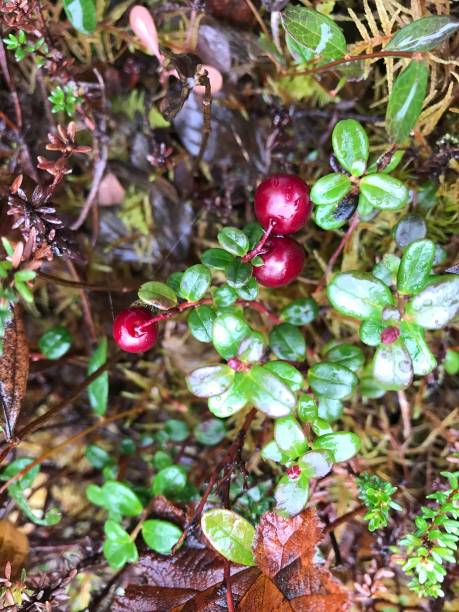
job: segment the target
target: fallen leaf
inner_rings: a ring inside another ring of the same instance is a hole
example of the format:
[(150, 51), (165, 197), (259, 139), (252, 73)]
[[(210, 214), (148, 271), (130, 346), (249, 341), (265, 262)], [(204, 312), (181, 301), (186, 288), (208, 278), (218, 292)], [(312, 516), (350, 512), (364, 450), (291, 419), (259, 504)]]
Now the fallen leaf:
[(239, 0), (207, 0), (206, 5), (207, 11), (217, 18), (224, 19), (236, 24), (247, 25), (253, 25), (255, 22), (255, 17), (250, 7), (246, 2), (242, 2)]
[(26, 391), (29, 366), (29, 350), (22, 317), (19, 305), (14, 305), (13, 310), (13, 317), (6, 325), (3, 346), (3, 353), (0, 358), (0, 397), (3, 412), (5, 435), (7, 440), (11, 439), (21, 408), (21, 403)]
[(253, 583), (238, 605), (238, 612), (252, 612), (255, 610), (266, 612), (291, 612), (293, 609), (282, 593), (268, 577), (260, 573), (257, 578)]
[(0, 573), (3, 573), (5, 567), (8, 562), (11, 564), (11, 572), (13, 577), (19, 574), (21, 570), (24, 566), (29, 552), (29, 545), (27, 536), (13, 524), (6, 520), (0, 520)]

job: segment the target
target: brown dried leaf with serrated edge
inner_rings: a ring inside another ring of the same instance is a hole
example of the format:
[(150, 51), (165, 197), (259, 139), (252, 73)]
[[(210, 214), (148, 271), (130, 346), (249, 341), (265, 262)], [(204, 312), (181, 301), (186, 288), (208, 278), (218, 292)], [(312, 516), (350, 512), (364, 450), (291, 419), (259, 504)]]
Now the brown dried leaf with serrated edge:
[(293, 609), (290, 602), (286, 599), (282, 593), (272, 581), (268, 577), (260, 573), (240, 602), (237, 608), (238, 612), (268, 611), (285, 612), (292, 612)]
[(5, 434), (7, 439), (11, 438), (20, 412), (22, 400), (25, 395), (29, 368), (29, 350), (22, 317), (19, 305), (15, 305), (13, 309), (13, 317), (6, 325), (3, 346), (3, 353), (0, 357), (0, 399), (2, 406)]

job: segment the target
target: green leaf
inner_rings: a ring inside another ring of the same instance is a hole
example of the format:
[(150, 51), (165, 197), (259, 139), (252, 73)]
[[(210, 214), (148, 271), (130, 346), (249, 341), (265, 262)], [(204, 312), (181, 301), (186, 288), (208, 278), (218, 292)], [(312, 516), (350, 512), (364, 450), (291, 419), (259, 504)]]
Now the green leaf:
[(314, 393), (333, 399), (345, 399), (351, 396), (355, 389), (358, 383), (358, 378), (351, 370), (339, 364), (324, 362), (312, 365), (308, 372), (307, 379)]
[(99, 446), (93, 444), (89, 444), (85, 450), (85, 457), (91, 464), (91, 465), (97, 469), (102, 469), (107, 466), (113, 465), (114, 461), (107, 452), (107, 451)]
[(343, 411), (343, 405), (342, 401), (330, 398), (324, 396), (320, 396), (318, 403), (318, 416), (326, 421), (330, 422), (335, 421), (342, 417)]
[(194, 338), (201, 342), (212, 342), (212, 332), (213, 324), (216, 318), (215, 310), (211, 307), (206, 305), (202, 305), (193, 309), (188, 318), (188, 326)]
[(216, 307), (225, 307), (230, 306), (235, 303), (238, 297), (238, 294), (234, 288), (224, 285), (213, 290), (213, 297)]
[[(99, 375), (88, 387), (88, 396), (91, 407), (98, 416), (102, 416), (105, 414), (107, 407), (109, 391), (109, 376), (107, 371)], [(99, 344), (91, 356), (89, 361), (87, 374), (90, 375), (106, 363), (108, 346), (107, 339), (105, 336)]]
[(284, 453), (281, 450), (275, 441), (276, 440), (270, 440), (262, 449), (260, 454), (264, 461), (268, 461), (269, 460), (278, 463), (286, 464), (290, 461), (289, 457)]
[(300, 362), (304, 360), (306, 355), (306, 344), (302, 333), (297, 327), (289, 323), (283, 323), (272, 328), (269, 334), (269, 343), (275, 355), (280, 359), (289, 361)]
[(381, 173), (365, 175), (360, 182), (360, 188), (361, 192), (372, 206), (381, 210), (398, 210), (404, 207), (408, 201), (409, 197), (409, 192), (405, 185), (400, 181), (392, 176)]
[(246, 375), (244, 379), (243, 388), (247, 396), (254, 406), (272, 418), (278, 418), (287, 415), (291, 413), (296, 403), (294, 395), (289, 388), (279, 377), (271, 372), (263, 366), (254, 366)]
[(240, 317), (229, 313), (217, 316), (213, 324), (212, 335), (212, 342), (217, 352), (225, 359), (229, 359), (236, 356), (242, 340), (250, 334), (250, 329), (247, 323)]
[(61, 326), (56, 326), (44, 333), (40, 338), (38, 343), (41, 353), (51, 360), (58, 359), (67, 353), (72, 344), (72, 337), (68, 331), (68, 330)]
[(247, 237), (249, 241), (249, 248), (252, 249), (257, 245), (263, 236), (264, 232), (263, 228), (260, 224), (256, 222), (252, 222), (243, 227), (243, 232)]
[(223, 249), (217, 248), (212, 248), (207, 250), (202, 254), (201, 259), (202, 263), (211, 269), (224, 270), (227, 265), (231, 264), (235, 260), (232, 254)]
[(233, 255), (242, 257), (249, 251), (249, 240), (244, 232), (234, 227), (226, 227), (218, 233), (218, 241), (223, 248), (224, 249)]
[(410, 355), (402, 342), (399, 340), (391, 344), (381, 344), (376, 351), (373, 364), (373, 377), (387, 390), (398, 390), (406, 388), (412, 383), (413, 375), (413, 367)]
[(410, 244), (406, 249), (403, 254), (397, 276), (397, 289), (401, 294), (410, 295), (417, 294), (426, 284), (430, 276), (435, 255), (435, 244), (431, 241), (427, 239), (418, 240)]
[(318, 417), (318, 407), (316, 401), (311, 395), (303, 394), (299, 397), (297, 409), (298, 417), (302, 422), (310, 422), (314, 419)]
[(400, 263), (400, 258), (392, 254), (385, 254), (380, 262), (377, 263), (373, 268), (372, 272), (373, 276), (380, 280), (390, 288), (395, 283)]
[(137, 516), (142, 512), (143, 508), (141, 501), (135, 493), (126, 485), (120, 482), (111, 480), (105, 482), (101, 489), (101, 493), (102, 499), (100, 504), (110, 512), (115, 512), (123, 516)]
[(354, 199), (348, 197), (338, 203), (326, 205), (316, 207), (313, 212), (313, 218), (316, 224), (323, 229), (328, 231), (337, 229), (343, 226), (352, 215), (356, 208)]
[(280, 515), (286, 517), (291, 517), (296, 515), (303, 510), (308, 500), (309, 492), (309, 481), (307, 471), (303, 470), (298, 479), (291, 479), (287, 476), (283, 476), (276, 487), (274, 494), (276, 504), (275, 511)]
[(63, 0), (64, 9), (67, 17), (74, 28), (79, 32), (85, 34), (89, 34), (95, 31), (97, 25), (96, 8), (94, 0)]
[(392, 142), (399, 144), (404, 143), (408, 138), (418, 119), (422, 109), (427, 90), (427, 84), (429, 73), (428, 65), (424, 62), (416, 61), (412, 61), (407, 68), (400, 73), (396, 79), (389, 97), (386, 114), (386, 128)]
[(239, 372), (235, 372), (234, 381), (228, 389), (223, 393), (209, 398), (208, 403), (209, 410), (216, 416), (220, 418), (226, 418), (241, 410), (247, 403), (248, 399), (244, 386), (244, 380), (245, 374)]
[(415, 375), (423, 376), (428, 374), (433, 371), (437, 364), (436, 360), (425, 340), (425, 333), (423, 329), (417, 325), (405, 321), (401, 321), (400, 326), (401, 337), (406, 348), (411, 358), (413, 369)]
[(321, 478), (327, 475), (331, 470), (333, 466), (333, 458), (330, 452), (326, 450), (318, 450), (316, 451), (310, 451), (303, 455), (299, 460), (300, 467), (306, 471), (308, 475), (308, 477)]
[(363, 365), (365, 361), (365, 358), (361, 349), (353, 345), (344, 343), (342, 344), (338, 344), (332, 347), (326, 352), (324, 357), (326, 361), (337, 363), (346, 367), (356, 373)]
[(330, 60), (336, 59), (342, 57), (347, 51), (345, 37), (340, 27), (330, 18), (318, 12), (303, 6), (294, 6), (290, 5), (282, 12), (282, 25), (288, 34), (300, 48), (305, 50), (301, 52), (307, 57), (318, 57)]
[(337, 310), (342, 314), (363, 320), (371, 318), (380, 319), (383, 307), (394, 305), (394, 298), (389, 288), (383, 283), (370, 274), (356, 271), (354, 272), (339, 273), (335, 275), (327, 288), (327, 292), (328, 298), (333, 306)]
[(332, 455), (335, 462), (340, 462), (347, 461), (357, 454), (360, 451), (361, 443), (359, 436), (352, 432), (334, 432), (319, 437), (313, 442), (312, 447), (315, 450), (328, 450)]
[(154, 496), (163, 495), (166, 497), (173, 497), (183, 491), (187, 483), (187, 475), (185, 469), (179, 465), (171, 465), (159, 471), (154, 477), (152, 483), (152, 492)]
[(129, 535), (116, 521), (109, 520), (104, 523), (104, 530), (106, 537), (103, 546), (103, 553), (111, 568), (116, 569), (121, 569), (125, 564), (130, 562), (135, 563), (138, 559), (138, 552), (135, 544), (131, 539)]
[(287, 416), (275, 420), (274, 429), (274, 439), (281, 451), (285, 453), (290, 459), (296, 459), (307, 450), (308, 444), (304, 433), (298, 421), (292, 416)]
[(198, 424), (194, 429), (194, 434), (197, 441), (202, 444), (208, 446), (214, 446), (219, 443), (225, 438), (226, 430), (224, 422), (218, 419), (209, 419)]
[(265, 348), (265, 339), (262, 333), (252, 331), (249, 335), (242, 340), (239, 347), (237, 356), (243, 363), (256, 363), (262, 359)]
[(311, 423), (312, 430), (316, 436), (320, 436), (334, 432), (328, 421), (320, 417), (316, 417), (318, 418), (313, 419)]
[(348, 176), (340, 173), (332, 173), (318, 179), (314, 184), (310, 193), (311, 200), (318, 206), (333, 204), (340, 202), (349, 192), (352, 188), (352, 184)]
[(197, 264), (187, 269), (184, 273), (180, 283), (180, 296), (189, 301), (197, 301), (201, 299), (207, 291), (211, 282), (211, 274), (205, 266), (201, 264)]
[(452, 349), (448, 349), (444, 361), (444, 367), (446, 372), (451, 376), (455, 375), (459, 373), (459, 352)]
[(166, 283), (175, 293), (179, 293), (180, 289), (180, 284), (183, 277), (184, 272), (172, 272), (167, 279)]
[(346, 119), (338, 122), (335, 126), (332, 133), (332, 144), (334, 152), (340, 164), (344, 168), (354, 176), (362, 176), (365, 171), (369, 154), (369, 148), (368, 137), (365, 130), (359, 122), (353, 119)]
[(187, 424), (183, 420), (177, 419), (167, 419), (164, 424), (164, 431), (169, 439), (175, 442), (183, 442), (189, 435), (189, 429)]
[(204, 535), (214, 549), (225, 558), (235, 563), (248, 566), (254, 566), (255, 562), (252, 550), (253, 541), (255, 536), (255, 529), (248, 521), (234, 512), (224, 509), (214, 509), (203, 513), (201, 520), (201, 527)]
[(158, 472), (165, 468), (171, 466), (173, 462), (172, 458), (169, 453), (158, 449), (155, 453), (153, 457), (152, 463), (154, 467)]
[(426, 329), (440, 329), (444, 327), (459, 314), (459, 275), (443, 275), (435, 277), (426, 287), (407, 304), (406, 309), (407, 313), (412, 317), (417, 324)]
[(195, 396), (207, 398), (221, 394), (229, 388), (233, 381), (235, 372), (228, 365), (220, 364), (221, 365), (206, 366), (195, 370), (186, 377), (186, 383), (189, 389)]
[(293, 301), (282, 309), (280, 313), (280, 318), (284, 321), (293, 325), (306, 325), (312, 322), (318, 316), (318, 306), (316, 302), (313, 298), (301, 298)]
[(253, 268), (251, 264), (247, 263), (243, 263), (241, 259), (236, 259), (225, 268), (226, 281), (229, 286), (236, 289), (240, 289), (244, 287), (249, 281), (252, 275)]
[(138, 296), (140, 300), (161, 310), (169, 310), (177, 305), (177, 297), (175, 292), (171, 287), (164, 283), (154, 281), (150, 281), (141, 285), (138, 292)]
[(142, 537), (149, 548), (162, 555), (170, 555), (174, 546), (178, 541), (182, 534), (182, 530), (174, 524), (168, 521), (157, 519), (151, 519), (145, 521), (142, 526)]
[(370, 346), (378, 346), (381, 342), (381, 334), (385, 327), (385, 324), (380, 321), (372, 319), (369, 319), (362, 321), (359, 331), (359, 336), (362, 342)]
[(275, 374), (294, 392), (298, 391), (304, 386), (304, 380), (303, 376), (299, 370), (290, 364), (283, 361), (270, 361), (265, 364), (264, 367)]
[[(34, 461), (34, 459), (30, 457), (19, 457), (8, 464), (4, 470), (0, 474), (0, 481), (7, 481), (13, 477)], [(40, 470), (40, 465), (36, 465), (28, 471), (24, 476), (15, 482), (15, 483), (21, 491), (31, 487)]]
[(297, 43), (290, 35), (286, 34), (286, 41), (287, 47), (294, 60), (298, 63), (303, 63), (311, 61), (314, 57), (314, 53), (309, 49)]
[(414, 21), (408, 24), (394, 34), (385, 48), (387, 51), (401, 51), (405, 52), (430, 51), (434, 49), (453, 34), (459, 27), (459, 21), (450, 16), (430, 15)]
[[(256, 299), (258, 295), (259, 290), (259, 286), (255, 278), (251, 277), (246, 284), (241, 287), (237, 287), (236, 290), (239, 297), (244, 300), (251, 301)], [(250, 272), (252, 274), (253, 267)]]

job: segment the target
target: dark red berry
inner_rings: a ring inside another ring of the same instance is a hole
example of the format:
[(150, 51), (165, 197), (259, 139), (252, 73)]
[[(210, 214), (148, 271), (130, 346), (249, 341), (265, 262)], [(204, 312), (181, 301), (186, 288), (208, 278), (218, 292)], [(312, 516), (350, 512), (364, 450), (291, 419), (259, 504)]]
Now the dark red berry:
[(261, 256), (263, 260), (263, 265), (253, 268), (253, 275), (261, 285), (272, 288), (287, 285), (298, 277), (302, 270), (305, 259), (305, 252), (301, 245), (292, 238), (280, 236), (276, 236), (269, 239), (266, 245), (266, 252)]
[(155, 344), (157, 338), (158, 328), (157, 322), (140, 331), (138, 327), (152, 319), (151, 313), (145, 309), (138, 307), (130, 307), (120, 312), (113, 323), (113, 337), (117, 344), (125, 351), (135, 353), (147, 351)]
[(381, 332), (380, 339), (381, 337), (381, 342), (385, 344), (391, 344), (395, 342), (399, 337), (400, 335), (400, 331), (398, 328), (394, 327), (387, 327)]
[(275, 234), (288, 234), (296, 232), (304, 226), (311, 213), (311, 206), (308, 186), (297, 176), (285, 174), (275, 174), (264, 180), (258, 187), (255, 193), (254, 204), (256, 217), (265, 229), (268, 227), (270, 219), (275, 220)]

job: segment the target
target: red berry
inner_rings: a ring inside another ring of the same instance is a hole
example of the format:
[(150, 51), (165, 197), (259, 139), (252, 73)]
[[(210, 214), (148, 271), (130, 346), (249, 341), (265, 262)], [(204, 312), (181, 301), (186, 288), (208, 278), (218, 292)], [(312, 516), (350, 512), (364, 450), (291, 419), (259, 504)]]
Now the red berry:
[(255, 216), (266, 230), (271, 219), (276, 222), (275, 229), (275, 234), (288, 234), (296, 232), (304, 226), (311, 213), (311, 206), (308, 186), (297, 176), (285, 174), (275, 174), (264, 180), (258, 187), (255, 193), (254, 204)]
[(148, 310), (138, 307), (130, 307), (120, 312), (113, 323), (113, 337), (117, 344), (125, 351), (135, 353), (147, 351), (155, 344), (157, 338), (158, 328), (157, 323), (150, 325), (142, 331), (138, 331), (138, 327), (151, 319), (152, 315)]
[(301, 245), (292, 238), (280, 236), (276, 236), (269, 239), (266, 245), (266, 252), (261, 256), (264, 262), (261, 266), (253, 268), (253, 275), (260, 284), (266, 287), (274, 288), (288, 284), (298, 277), (302, 270), (305, 259), (305, 255), (304, 250)]

